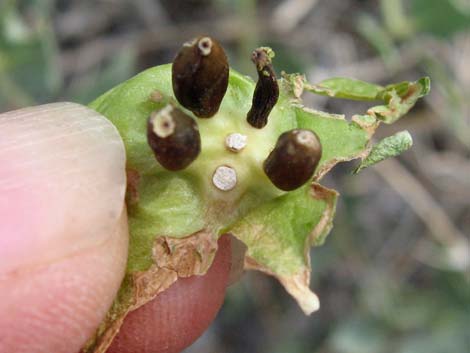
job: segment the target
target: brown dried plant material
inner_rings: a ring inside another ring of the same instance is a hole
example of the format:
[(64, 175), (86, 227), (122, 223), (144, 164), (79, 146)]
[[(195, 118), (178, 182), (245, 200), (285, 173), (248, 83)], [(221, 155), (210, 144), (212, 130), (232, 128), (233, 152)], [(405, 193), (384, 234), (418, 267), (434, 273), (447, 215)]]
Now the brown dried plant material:
[(148, 270), (127, 275), (123, 283), (120, 294), (95, 335), (84, 348), (81, 352), (105, 353), (112, 341), (119, 331), (125, 318), (129, 312), (137, 309), (152, 300), (160, 293), (167, 289), (180, 278), (205, 274), (211, 265), (217, 249), (217, 238), (210, 231), (203, 230), (184, 238), (157, 237), (153, 247), (153, 263)]
[(258, 81), (253, 96), (251, 108), (247, 115), (247, 121), (252, 126), (259, 129), (264, 127), (268, 122), (268, 116), (277, 102), (279, 97), (279, 87), (272, 64), (272, 58), (274, 57), (274, 53), (270, 48), (262, 47), (255, 50), (252, 54), (252, 60), (256, 67), (258, 74)]

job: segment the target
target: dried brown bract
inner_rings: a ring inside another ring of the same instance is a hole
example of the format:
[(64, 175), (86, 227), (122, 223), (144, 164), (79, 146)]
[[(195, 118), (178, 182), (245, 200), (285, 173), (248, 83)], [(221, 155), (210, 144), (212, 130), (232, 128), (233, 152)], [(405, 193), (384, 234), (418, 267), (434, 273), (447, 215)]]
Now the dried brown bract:
[(250, 125), (256, 128), (262, 128), (267, 124), (269, 115), (272, 109), (276, 104), (279, 97), (279, 88), (274, 70), (272, 65), (273, 51), (269, 48), (262, 47), (255, 50), (252, 55), (252, 61), (255, 63), (258, 74), (258, 81), (253, 95), (252, 106), (247, 115), (247, 120)]

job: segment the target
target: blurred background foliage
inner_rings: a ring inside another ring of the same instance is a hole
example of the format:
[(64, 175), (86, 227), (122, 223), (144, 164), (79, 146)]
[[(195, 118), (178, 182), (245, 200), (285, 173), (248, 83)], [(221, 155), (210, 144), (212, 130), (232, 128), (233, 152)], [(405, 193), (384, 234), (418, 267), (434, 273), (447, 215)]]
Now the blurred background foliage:
[[(325, 245), (312, 250), (312, 285), (322, 301), (322, 310), (307, 318), (274, 280), (255, 273), (249, 273), (229, 289), (225, 305), (213, 325), (186, 353), (227, 352), (305, 353), (320, 352), (343, 353), (470, 353), (470, 280), (468, 237), (470, 224), (470, 0), (239, 0), (20, 0), (0, 0), (0, 112), (35, 104), (65, 100), (87, 103), (108, 89), (146, 68), (171, 61), (175, 52), (184, 41), (198, 34), (207, 33), (219, 39), (227, 49), (233, 67), (254, 77), (255, 72), (249, 59), (251, 50), (260, 45), (270, 45), (276, 52), (275, 66), (278, 71), (304, 72), (312, 83), (334, 76), (347, 76), (383, 84), (428, 75), (434, 80), (431, 94), (404, 119), (394, 126), (382, 126), (379, 138), (404, 129), (411, 131), (415, 141), (414, 147), (398, 159), (382, 163), (355, 176), (350, 175), (353, 163), (341, 164), (323, 183), (342, 192), (335, 225)], [(305, 104), (320, 109), (350, 115), (365, 110), (363, 104), (306, 95)]]

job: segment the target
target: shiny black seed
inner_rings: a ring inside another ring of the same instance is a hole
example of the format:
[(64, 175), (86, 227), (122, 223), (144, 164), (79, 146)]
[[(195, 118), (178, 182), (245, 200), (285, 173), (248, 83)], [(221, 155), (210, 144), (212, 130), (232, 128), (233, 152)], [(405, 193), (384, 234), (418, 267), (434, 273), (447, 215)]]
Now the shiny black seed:
[(147, 140), (158, 162), (165, 168), (172, 171), (184, 169), (194, 161), (200, 153), (201, 145), (200, 136), (196, 121), (179, 109), (171, 105), (166, 105), (163, 109), (153, 112), (148, 120), (147, 127)]
[(229, 71), (228, 59), (223, 49), (219, 43), (210, 37), (198, 37), (184, 44), (174, 59), (172, 69), (172, 80), (173, 90), (176, 98), (181, 105), (194, 113), (197, 117), (204, 118), (209, 118), (216, 114), (228, 87)]
[(311, 179), (320, 160), (322, 155), (322, 147), (319, 138), (313, 131), (305, 129), (295, 129), (284, 133), (279, 137), (274, 149), (273, 149), (264, 163), (263, 167), (266, 174), (273, 184), (280, 189), (286, 191), (290, 191), (298, 188), (307, 182)]

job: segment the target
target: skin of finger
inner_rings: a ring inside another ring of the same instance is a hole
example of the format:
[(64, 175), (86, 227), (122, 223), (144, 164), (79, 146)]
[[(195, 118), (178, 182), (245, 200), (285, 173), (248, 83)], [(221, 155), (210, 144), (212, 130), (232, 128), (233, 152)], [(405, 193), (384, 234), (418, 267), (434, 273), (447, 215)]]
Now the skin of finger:
[(61, 102), (22, 109), (0, 115), (0, 277), (12, 271), (48, 263), (57, 259), (100, 244), (112, 233), (122, 210), (125, 191), (125, 147), (116, 128), (104, 117), (84, 106), (74, 103)]
[(114, 233), (99, 245), (36, 268), (23, 269), (19, 272), (10, 274), (0, 280), (0, 352), (31, 353), (69, 353), (78, 352), (103, 319), (117, 292), (124, 274), (127, 255), (128, 239), (127, 217), (125, 208)]
[(215, 317), (223, 302), (224, 297), (230, 271), (231, 249), (231, 241), (228, 236), (224, 236), (219, 239), (219, 249), (212, 265), (206, 275), (180, 279), (167, 290), (160, 294), (152, 301), (129, 314), (125, 321), (121, 330), (106, 353), (178, 353), (196, 340), (207, 328)]

